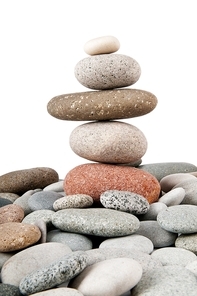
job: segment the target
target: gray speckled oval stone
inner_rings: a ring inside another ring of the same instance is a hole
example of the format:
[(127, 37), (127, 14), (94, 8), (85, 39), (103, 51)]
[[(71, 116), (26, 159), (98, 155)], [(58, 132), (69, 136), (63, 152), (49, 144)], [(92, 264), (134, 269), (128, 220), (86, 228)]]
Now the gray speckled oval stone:
[(156, 163), (146, 164), (138, 166), (138, 168), (144, 170), (148, 172), (157, 178), (158, 182), (159, 181), (164, 177), (171, 174), (178, 173), (186, 173), (193, 172), (197, 171), (197, 167), (194, 165), (190, 163), (182, 162), (166, 162), (162, 163)]
[(162, 202), (163, 203), (167, 205), (165, 206), (169, 206), (178, 205), (182, 202), (184, 198), (186, 193), (184, 188), (180, 187), (178, 187), (169, 191), (159, 198), (158, 202)]
[(70, 208), (84, 208), (92, 206), (93, 202), (93, 198), (91, 196), (84, 194), (76, 194), (74, 195), (67, 195), (63, 197), (56, 200), (53, 204), (53, 209), (56, 211), (63, 209)]
[(122, 122), (116, 121), (106, 121), (102, 122), (97, 122), (86, 123), (77, 127), (71, 132), (69, 140), (70, 146), (73, 151), (79, 156), (89, 160), (98, 162), (107, 163), (125, 163), (134, 162), (140, 159), (145, 153), (147, 149), (147, 141), (143, 133), (136, 127), (130, 124)]
[(112, 90), (96, 91), (83, 92), (67, 94), (60, 95), (53, 98), (48, 102), (47, 106), (47, 110), (50, 115), (58, 119), (65, 120), (85, 121), (100, 120), (105, 120), (120, 119), (138, 117), (147, 114), (154, 110), (157, 104), (157, 98), (151, 93), (147, 91), (135, 89), (116, 89)]
[(52, 221), (53, 225), (61, 230), (71, 232), (85, 234), (100, 236), (109, 237), (129, 235), (136, 231), (139, 227), (140, 222), (137, 217), (131, 214), (114, 210), (102, 208), (97, 208), (79, 209), (66, 209), (58, 211), (53, 214)]
[(133, 192), (126, 191), (112, 190), (107, 190), (101, 194), (100, 199), (101, 204), (106, 208), (109, 208), (126, 212), (134, 214), (145, 214), (148, 210), (150, 205), (149, 204), (147, 200), (142, 196)]
[(19, 288), (21, 293), (27, 295), (49, 289), (58, 285), (64, 282), (69, 281), (74, 277), (80, 273), (87, 265), (87, 257), (88, 257), (86, 253), (81, 251), (75, 251), (77, 252), (72, 252), (68, 254), (56, 261), (27, 275), (20, 281)]
[(182, 267), (178, 266), (166, 266), (162, 267), (159, 267), (149, 271), (143, 276), (139, 282), (132, 290), (132, 296), (179, 296), (196, 296), (197, 284), (195, 275), (191, 272)]
[(157, 218), (157, 220), (161, 227), (171, 232), (178, 233), (188, 234), (197, 232), (197, 206), (191, 205), (177, 205), (169, 207), (167, 209), (162, 211), (158, 213)]
[(178, 236), (175, 242), (175, 246), (181, 248), (183, 248), (192, 252), (197, 255), (197, 233), (193, 233), (195, 234), (182, 234)]
[(0, 295), (3, 296), (21, 296), (22, 294), (20, 292), (18, 287), (12, 285), (6, 284), (4, 284), (0, 283)]
[(141, 74), (141, 70), (140, 66), (136, 60), (126, 55), (118, 54), (101, 54), (103, 55), (98, 55), (87, 57), (79, 61), (76, 65), (74, 71), (75, 76), (78, 81), (84, 86), (91, 89), (100, 90), (111, 89), (130, 86), (137, 82)]

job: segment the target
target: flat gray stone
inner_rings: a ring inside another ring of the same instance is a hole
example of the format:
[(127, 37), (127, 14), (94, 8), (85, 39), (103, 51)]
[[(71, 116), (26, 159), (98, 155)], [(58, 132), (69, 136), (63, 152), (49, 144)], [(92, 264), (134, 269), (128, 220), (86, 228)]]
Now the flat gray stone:
[(58, 199), (62, 197), (62, 194), (52, 191), (41, 191), (33, 194), (32, 194), (28, 200), (28, 204), (30, 208), (32, 211), (48, 209), (46, 210), (53, 210), (53, 203)]
[(52, 219), (52, 223), (55, 227), (64, 231), (85, 234), (108, 237), (121, 236), (128, 235), (134, 233), (138, 228), (140, 223), (137, 217), (131, 214), (114, 210), (102, 208), (97, 208), (79, 209), (68, 209), (60, 210), (54, 213)]
[(161, 190), (166, 193), (166, 192), (170, 191), (173, 187), (182, 182), (193, 179), (195, 179), (197, 178), (193, 175), (189, 173), (175, 173), (167, 175), (160, 180)]

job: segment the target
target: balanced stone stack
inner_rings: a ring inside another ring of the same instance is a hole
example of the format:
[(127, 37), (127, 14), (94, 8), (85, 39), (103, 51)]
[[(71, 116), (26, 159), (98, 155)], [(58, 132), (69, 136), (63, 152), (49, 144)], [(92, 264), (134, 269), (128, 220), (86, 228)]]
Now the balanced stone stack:
[(80, 165), (72, 169), (66, 176), (64, 182), (64, 189), (67, 195), (76, 194), (88, 194), (93, 198), (95, 203), (99, 203), (101, 194), (107, 190), (114, 190), (135, 192), (145, 198), (151, 203), (158, 200), (160, 193), (160, 186), (158, 180), (151, 174), (135, 167), (140, 164), (147, 149), (147, 141), (142, 131), (133, 125), (119, 120), (142, 116), (153, 111), (157, 104), (157, 97), (148, 91), (127, 87), (136, 83), (140, 77), (141, 73), (141, 68), (137, 61), (133, 58), (129, 56), (115, 53), (119, 50), (120, 45), (119, 41), (113, 36), (105, 36), (88, 41), (83, 48), (89, 56), (79, 61), (75, 67), (75, 77), (82, 85), (92, 90), (85, 92), (67, 94), (54, 97), (49, 102), (47, 108), (50, 115), (62, 120), (89, 121), (91, 122), (80, 125), (71, 132), (70, 139), (70, 148), (79, 156), (93, 162)]

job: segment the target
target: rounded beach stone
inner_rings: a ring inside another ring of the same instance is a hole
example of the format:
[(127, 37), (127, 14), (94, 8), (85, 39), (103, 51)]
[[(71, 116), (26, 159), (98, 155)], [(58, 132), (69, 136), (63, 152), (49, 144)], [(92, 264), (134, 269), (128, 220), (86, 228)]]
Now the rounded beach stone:
[(175, 296), (179, 295), (184, 296), (188, 295), (195, 296), (197, 288), (196, 278), (194, 274), (188, 270), (179, 266), (162, 266), (164, 267), (159, 267), (149, 271), (143, 276), (139, 282), (132, 290), (132, 296), (140, 296), (144, 295), (157, 296), (168, 296), (166, 295)]
[(141, 74), (141, 70), (140, 66), (136, 60), (129, 56), (120, 54), (101, 54), (103, 55), (98, 55), (87, 57), (79, 61), (76, 65), (74, 71), (75, 76), (79, 83), (88, 88), (98, 90), (112, 89), (117, 88), (126, 87), (132, 85), (137, 82)]
[(174, 205), (176, 206), (171, 206), (164, 210), (158, 213), (157, 218), (157, 220), (161, 227), (167, 230), (168, 231), (175, 233), (179, 233), (186, 234), (193, 233), (197, 232), (197, 218), (196, 220), (197, 214), (197, 206), (193, 205)]
[(23, 249), (34, 244), (35, 243), (40, 239), (41, 235), (41, 233), (38, 227), (34, 225), (18, 223), (19, 222), (9, 222), (1, 224), (0, 225), (0, 252), (9, 252)]
[(161, 262), (163, 266), (176, 265), (178, 265), (182, 267), (185, 267), (187, 264), (196, 260), (196, 255), (192, 252), (182, 248), (174, 247), (164, 247), (166, 248), (162, 248), (154, 250), (151, 255), (152, 258), (157, 259)]
[(192, 252), (196, 255), (197, 255), (197, 233), (193, 233), (195, 234), (182, 234), (178, 236), (175, 242), (175, 246), (181, 248), (183, 248)]
[(103, 36), (101, 37), (100, 37), (92, 39), (85, 43), (84, 48), (85, 53), (89, 54), (87, 55), (91, 55), (108, 54), (113, 53), (118, 51), (120, 47), (120, 43), (118, 39), (116, 37), (112, 36)]
[(69, 281), (74, 277), (81, 273), (87, 265), (87, 254), (82, 251), (75, 251), (77, 252), (72, 252), (65, 255), (52, 263), (47, 265), (28, 274), (21, 280), (19, 285), (19, 289), (22, 294), (27, 295), (31, 294), (52, 288), (67, 281)]
[(76, 233), (72, 233), (61, 231), (57, 229), (55, 230), (49, 231), (47, 234), (47, 242), (58, 242), (63, 243), (67, 245), (71, 248), (72, 251), (80, 251), (78, 250), (85, 251), (91, 249), (93, 245), (91, 240), (87, 237), (84, 235)]
[(3, 192), (10, 192), (19, 194), (19, 195), (24, 193), (29, 190), (39, 188), (43, 188), (50, 184), (58, 181), (59, 177), (58, 178), (58, 173), (54, 170), (50, 168), (44, 167), (39, 167), (35, 168), (27, 169), (22, 170), (14, 171), (0, 176), (0, 191)]
[(173, 187), (182, 182), (187, 181), (192, 179), (196, 180), (196, 177), (191, 174), (187, 173), (173, 173), (175, 174), (171, 174), (167, 175), (160, 180), (161, 190), (166, 193), (167, 192), (171, 190), (172, 190)]
[(77, 276), (69, 283), (69, 286), (78, 290), (84, 295), (108, 295), (112, 296), (121, 295), (134, 287), (140, 280), (142, 276), (142, 267), (137, 261), (130, 258), (113, 258), (115, 259), (110, 259), (99, 262), (87, 267)]
[(121, 236), (128, 235), (134, 232), (138, 229), (139, 225), (139, 221), (137, 217), (131, 214), (103, 208), (95, 208), (79, 209), (76, 208), (72, 209), (66, 209), (55, 212), (52, 218), (52, 222), (55, 227), (65, 231), (84, 234), (105, 237)]
[(164, 210), (168, 209), (167, 208), (166, 204), (165, 204), (161, 202), (153, 202), (155, 203), (151, 203), (149, 208), (147, 212), (147, 213), (138, 216), (139, 219), (144, 221), (145, 220), (157, 220), (157, 216), (160, 211)]
[(0, 295), (3, 296), (21, 296), (22, 294), (20, 292), (18, 287), (12, 285), (6, 284), (4, 284), (0, 283)]
[(59, 192), (63, 192), (63, 180), (60, 180), (60, 181), (53, 183), (43, 188), (43, 191), (52, 191)]
[(56, 211), (63, 209), (70, 208), (84, 208), (92, 206), (93, 202), (93, 198), (91, 196), (83, 194), (76, 194), (74, 195), (67, 195), (61, 198), (60, 198), (53, 203), (53, 209)]
[(38, 210), (34, 211), (27, 215), (26, 215), (22, 221), (22, 223), (25, 223), (34, 224), (36, 221), (41, 219), (42, 220), (45, 222), (47, 227), (51, 226), (52, 224), (52, 217), (54, 213), (54, 211), (45, 209), (41, 210)]
[(108, 120), (130, 118), (142, 116), (147, 114), (154, 110), (157, 105), (157, 100), (156, 96), (151, 93), (147, 91), (136, 89), (132, 89), (127, 88), (123, 89), (118, 89), (98, 91), (81, 92), (61, 95), (55, 97), (50, 100), (47, 105), (47, 110), (50, 115), (58, 119), (65, 120), (83, 121), (102, 120)]
[(57, 288), (51, 289), (44, 291), (36, 293), (29, 295), (30, 296), (83, 296), (83, 294), (77, 290), (73, 288), (66, 288), (68, 287), (64, 288), (63, 287), (61, 288)]
[(109, 190), (104, 192), (103, 192), (100, 197), (100, 201), (102, 205), (106, 208), (109, 208), (126, 212), (134, 214), (143, 214), (147, 212), (149, 208), (149, 204), (147, 200), (147, 199), (140, 195), (132, 192), (126, 191), (113, 190)]
[(167, 205), (168, 206), (178, 205), (182, 202), (184, 198), (186, 193), (184, 189), (182, 187), (179, 187), (175, 188), (162, 195), (159, 199), (158, 202), (161, 202)]
[(159, 181), (166, 176), (171, 174), (180, 173), (186, 173), (193, 172), (197, 171), (197, 167), (194, 165), (190, 163), (184, 162), (165, 162), (161, 163), (155, 163), (140, 165), (138, 168), (146, 171), (155, 176), (157, 179)]
[(140, 235), (135, 233), (130, 235), (119, 237), (110, 238), (103, 241), (99, 246), (99, 248), (120, 248), (127, 249), (135, 251), (140, 251), (148, 254), (152, 253), (152, 252), (154, 248), (152, 241), (148, 238), (142, 235)]
[(67, 195), (78, 194), (86, 194), (91, 196), (94, 200), (94, 202), (100, 202), (100, 195), (104, 192), (108, 190), (118, 190), (135, 192), (137, 194), (144, 196), (148, 201), (150, 203), (157, 201), (160, 195), (160, 185), (156, 178), (147, 172), (144, 171), (137, 168), (125, 166), (119, 166), (107, 164), (95, 163), (91, 163), (89, 164), (83, 164), (76, 167), (68, 172), (64, 180), (64, 190)]
[(29, 273), (41, 268), (44, 266), (49, 264), (64, 256), (73, 251), (66, 245), (61, 243), (53, 242), (47, 242), (49, 243), (40, 244), (33, 246), (19, 252), (6, 261), (2, 268), (1, 272), (1, 276), (2, 282), (16, 286), (19, 286), (20, 281)]
[(154, 221), (149, 220), (145, 221), (141, 221), (140, 223), (140, 226), (136, 232), (135, 233), (146, 237), (150, 239), (152, 242), (154, 246), (154, 248), (160, 248), (174, 245), (175, 241), (177, 237), (177, 234), (167, 231), (160, 226), (157, 221)]
[(197, 192), (197, 179), (195, 176), (195, 179), (189, 179), (181, 182), (174, 186), (173, 189), (175, 189), (181, 187), (185, 190), (185, 195), (181, 203), (182, 204), (188, 204), (197, 206), (197, 200), (196, 196)]
[(71, 132), (69, 140), (70, 146), (73, 151), (79, 156), (89, 160), (98, 162), (107, 163), (125, 163), (134, 162), (138, 160), (146, 153), (147, 147), (147, 141), (142, 131), (133, 125), (126, 123), (118, 121), (108, 121), (100, 122), (96, 122), (86, 123), (77, 127)]
[(48, 209), (46, 210), (53, 210), (53, 203), (58, 199), (62, 197), (62, 194), (52, 191), (39, 191), (41, 192), (37, 192), (30, 196), (30, 197), (28, 200), (28, 204), (30, 208), (32, 211)]
[(24, 216), (24, 212), (23, 208), (15, 204), (11, 204), (0, 208), (0, 224), (6, 223), (9, 222), (21, 222), (23, 220)]

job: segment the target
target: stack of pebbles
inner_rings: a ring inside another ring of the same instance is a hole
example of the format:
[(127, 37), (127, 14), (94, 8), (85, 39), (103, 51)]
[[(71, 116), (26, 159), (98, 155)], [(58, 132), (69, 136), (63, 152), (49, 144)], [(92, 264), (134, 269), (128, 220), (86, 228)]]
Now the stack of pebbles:
[(128, 191), (137, 193), (145, 198), (151, 203), (158, 200), (160, 192), (160, 185), (153, 175), (136, 168), (141, 162), (141, 159), (146, 152), (147, 148), (147, 141), (142, 131), (132, 124), (126, 123), (119, 120), (141, 116), (151, 112), (157, 106), (157, 98), (150, 92), (137, 89), (127, 88), (137, 82), (141, 74), (141, 70), (140, 66), (136, 60), (129, 56), (115, 53), (119, 50), (120, 45), (119, 41), (114, 36), (105, 36), (88, 41), (83, 48), (89, 56), (79, 61), (75, 67), (75, 75), (77, 80), (84, 86), (93, 90), (85, 92), (67, 94), (54, 97), (49, 102), (47, 108), (50, 115), (62, 120), (89, 121), (91, 122), (80, 125), (71, 132), (70, 139), (70, 148), (79, 156), (93, 162), (80, 165), (69, 171), (64, 180), (64, 189), (67, 195), (76, 194), (89, 194), (94, 200), (95, 204), (101, 202), (101, 194), (108, 190)]

